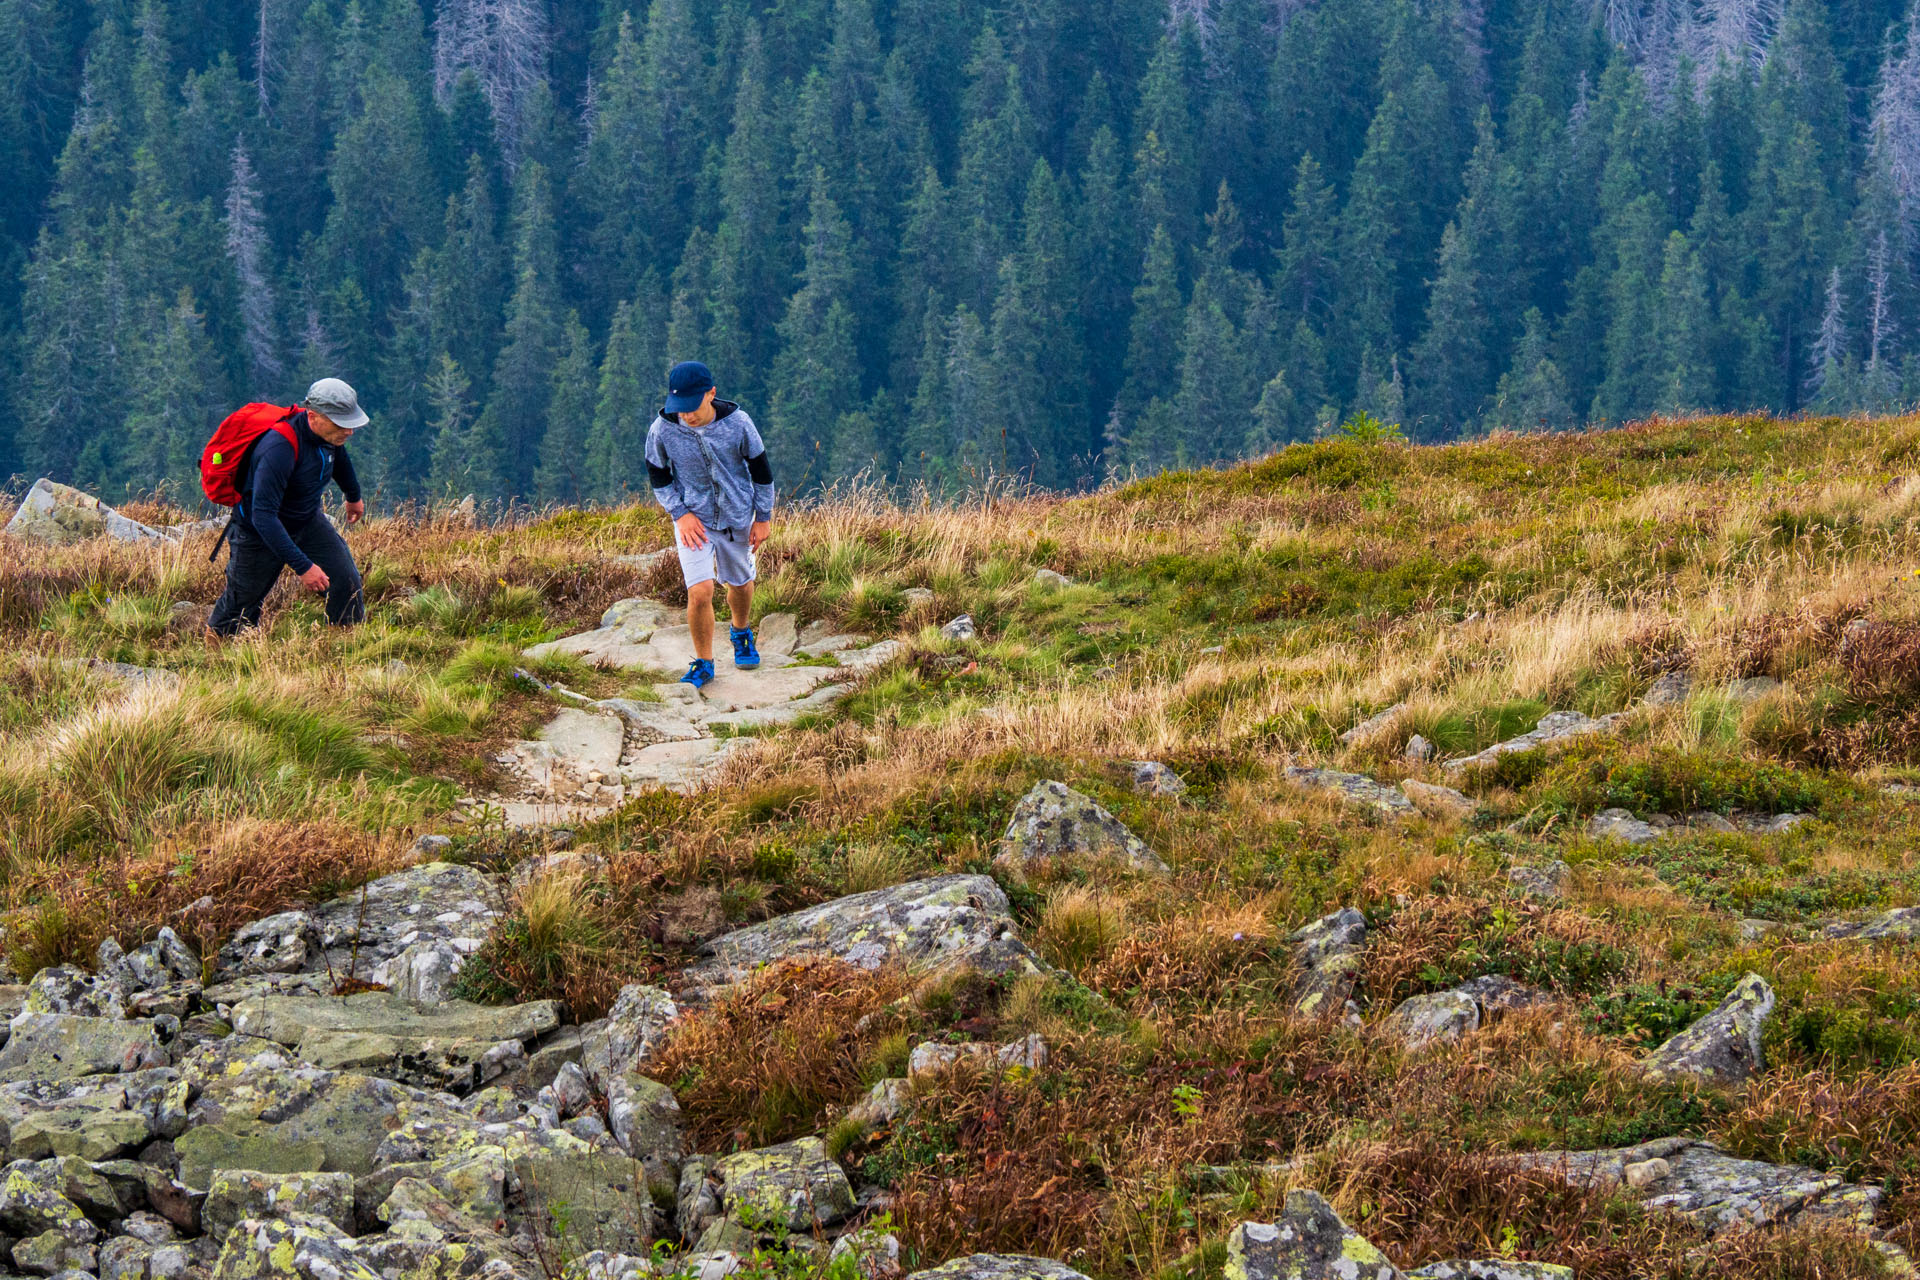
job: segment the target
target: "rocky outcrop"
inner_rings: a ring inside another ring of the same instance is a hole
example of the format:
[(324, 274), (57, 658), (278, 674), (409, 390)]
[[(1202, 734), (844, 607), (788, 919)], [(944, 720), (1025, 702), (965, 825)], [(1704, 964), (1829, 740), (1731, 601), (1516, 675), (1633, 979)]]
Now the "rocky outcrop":
[(1085, 795), (1057, 781), (1039, 781), (1016, 806), (999, 843), (995, 863), (1024, 871), (1102, 862), (1114, 863), (1131, 870), (1158, 875), (1170, 875), (1170, 868), (1112, 814)]
[(1165, 798), (1178, 798), (1185, 795), (1188, 789), (1186, 782), (1166, 764), (1158, 761), (1128, 761), (1131, 787), (1136, 793)]
[(722, 935), (703, 946), (706, 959), (682, 974), (687, 986), (698, 993), (738, 982), (759, 966), (788, 957), (826, 956), (869, 970), (896, 962), (921, 973), (965, 965), (993, 975), (1040, 971), (1041, 964), (1018, 936), (1005, 895), (988, 876), (947, 875), (857, 894)]
[(1325, 1017), (1349, 1013), (1349, 999), (1362, 962), (1366, 933), (1365, 919), (1358, 910), (1348, 907), (1310, 923), (1287, 936), (1293, 947), (1298, 972), (1292, 992), (1294, 1013), (1304, 1017)]
[(1920, 907), (1907, 907), (1890, 910), (1863, 921), (1830, 923), (1823, 931), (1826, 938), (1868, 941), (1912, 942), (1920, 938)]
[(1686, 1075), (1726, 1085), (1744, 1080), (1763, 1070), (1762, 1039), (1765, 1022), (1774, 1008), (1775, 996), (1770, 986), (1757, 974), (1747, 973), (1716, 1009), (1658, 1047), (1644, 1064), (1649, 1077), (1656, 1080)]
[(1600, 811), (1587, 823), (1586, 832), (1594, 840), (1612, 839), (1631, 844), (1644, 844), (1665, 838), (1704, 833), (1766, 835), (1786, 833), (1810, 819), (1810, 815), (1799, 813), (1770, 815), (1739, 811), (1726, 815), (1705, 811), (1695, 811), (1679, 816), (1656, 814), (1643, 822), (1627, 809), (1615, 807)]
[(1626, 713), (1616, 713), (1596, 718), (1574, 711), (1555, 711), (1541, 718), (1533, 731), (1496, 744), (1470, 756), (1458, 757), (1445, 761), (1443, 767), (1451, 771), (1494, 763), (1501, 755), (1531, 750), (1598, 733), (1612, 732)]
[(1418, 812), (1414, 804), (1402, 790), (1381, 783), (1365, 775), (1320, 768), (1288, 767), (1284, 774), (1287, 781), (1305, 790), (1327, 792), (1353, 807), (1397, 819), (1413, 818)]
[(19, 540), (55, 545), (68, 545), (103, 536), (122, 542), (156, 542), (177, 541), (182, 535), (180, 531), (158, 529), (130, 519), (88, 493), (41, 477), (29, 490), (3, 532)]
[(310, 1065), (327, 1069), (361, 1071), (429, 1088), (465, 1093), (525, 1062), (527, 1046), (560, 1025), (558, 1002), (539, 1001), (497, 1009), (454, 1000), (426, 1008), (387, 992), (373, 991), (346, 996), (267, 995), (241, 1002), (234, 1008), (234, 1030), (285, 1046)]

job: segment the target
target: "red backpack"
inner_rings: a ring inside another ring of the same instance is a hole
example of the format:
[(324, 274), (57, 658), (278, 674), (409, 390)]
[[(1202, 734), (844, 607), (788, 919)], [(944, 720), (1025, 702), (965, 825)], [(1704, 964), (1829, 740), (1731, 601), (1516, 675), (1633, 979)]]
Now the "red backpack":
[(252, 446), (268, 431), (277, 432), (293, 446), (297, 462), (299, 441), (291, 421), (301, 410), (297, 407), (283, 407), (266, 403), (250, 403), (233, 412), (219, 426), (203, 450), (200, 465), (201, 482), (206, 498), (217, 504), (234, 508), (245, 498), (238, 486), (241, 470)]

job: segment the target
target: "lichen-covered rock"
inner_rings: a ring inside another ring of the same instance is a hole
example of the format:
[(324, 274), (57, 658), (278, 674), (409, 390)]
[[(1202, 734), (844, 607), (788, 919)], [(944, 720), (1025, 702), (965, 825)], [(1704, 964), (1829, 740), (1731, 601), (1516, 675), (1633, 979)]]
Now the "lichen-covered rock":
[(621, 989), (607, 1017), (580, 1028), (580, 1061), (588, 1076), (604, 1090), (613, 1079), (640, 1068), (666, 1041), (667, 1033), (681, 1014), (671, 995), (660, 988), (631, 983)]
[(336, 1171), (281, 1174), (223, 1168), (214, 1172), (202, 1213), (206, 1232), (219, 1242), (243, 1220), (277, 1218), (300, 1215), (327, 1219), (350, 1234), (355, 1226), (353, 1177)]
[(1169, 867), (1113, 815), (1090, 798), (1058, 781), (1044, 780), (1037, 783), (1016, 806), (998, 845), (995, 863), (1023, 870), (1097, 861), (1114, 861), (1132, 870), (1159, 875), (1169, 874)]
[[(1712, 1144), (1674, 1136), (1625, 1148), (1584, 1151), (1547, 1151), (1512, 1157), (1516, 1164), (1551, 1170), (1577, 1185), (1613, 1184), (1636, 1190), (1646, 1205), (1683, 1215), (1710, 1232), (1793, 1222), (1829, 1221), (1859, 1228), (1871, 1226), (1884, 1192), (1878, 1187), (1849, 1183), (1839, 1175), (1801, 1167), (1734, 1158)], [(1655, 1159), (1668, 1163), (1667, 1175), (1633, 1189), (1625, 1170)]]
[(844, 1122), (856, 1129), (862, 1142), (868, 1141), (904, 1114), (911, 1100), (911, 1084), (906, 1078), (895, 1077), (880, 1080), (857, 1102), (850, 1108)]
[(419, 941), (401, 951), (388, 965), (388, 989), (395, 996), (419, 1005), (437, 1005), (449, 999), (454, 983), (468, 955), (443, 939)]
[(298, 973), (307, 969), (318, 950), (319, 928), (313, 917), (305, 911), (286, 911), (246, 924), (236, 931), (221, 948), (216, 961), (216, 972), (229, 977), (281, 973)]
[(1662, 838), (1664, 832), (1637, 818), (1630, 810), (1616, 807), (1599, 811), (1587, 823), (1586, 834), (1594, 840), (1616, 840), (1630, 844), (1648, 843)]
[(1340, 742), (1345, 746), (1366, 740), (1384, 731), (1391, 726), (1405, 709), (1404, 702), (1398, 702), (1366, 718), (1340, 735)]
[(955, 873), (845, 897), (720, 936), (702, 948), (709, 958), (682, 975), (692, 988), (710, 990), (737, 982), (762, 965), (790, 957), (825, 956), (869, 970), (896, 963), (920, 973), (968, 966), (992, 975), (1039, 972), (1043, 967), (1018, 936), (1004, 892), (988, 877)]
[(1887, 941), (1910, 942), (1920, 939), (1920, 907), (1907, 907), (1890, 910), (1864, 921), (1854, 922), (1836, 922), (1826, 926), (1824, 933), (1827, 938), (1869, 941)]
[(1494, 1259), (1463, 1261), (1452, 1260), (1434, 1263), (1407, 1273), (1408, 1280), (1575, 1280), (1575, 1273), (1571, 1267), (1543, 1262)]
[(647, 1174), (641, 1162), (619, 1152), (536, 1150), (522, 1154), (511, 1163), (509, 1214), (537, 1231), (564, 1238), (571, 1248), (644, 1253), (650, 1243), (652, 1214)]
[(356, 1255), (351, 1238), (326, 1218), (292, 1217), (243, 1221), (226, 1236), (213, 1270), (213, 1280), (383, 1280), (379, 1273)]
[(1626, 713), (1615, 713), (1597, 718), (1573, 711), (1555, 711), (1542, 717), (1531, 732), (1496, 744), (1474, 755), (1450, 759), (1443, 764), (1447, 770), (1456, 770), (1493, 763), (1500, 755), (1530, 750), (1597, 733), (1612, 732)]
[(201, 960), (178, 936), (170, 927), (161, 926), (155, 938), (127, 953), (124, 959), (131, 989), (137, 991), (153, 991), (175, 983), (197, 981), (202, 975)]
[(157, 1040), (153, 1023), (109, 1018), (26, 1012), (14, 1018), (5, 1047), (0, 1049), (0, 1082), (69, 1080), (98, 1074), (131, 1072), (168, 1065), (167, 1053)]
[(1229, 1235), (1224, 1273), (1228, 1280), (1403, 1280), (1403, 1275), (1374, 1245), (1349, 1227), (1318, 1192), (1299, 1189), (1288, 1193), (1282, 1214), (1272, 1223), (1244, 1222)]
[(66, 1170), (60, 1161), (40, 1161), (14, 1160), (0, 1170), (0, 1230), (18, 1237), (36, 1236), (48, 1232), (58, 1232), (75, 1242), (89, 1243), (98, 1239), (100, 1234), (80, 1206), (68, 1193), (70, 1189)]
[(70, 545), (103, 535), (123, 542), (165, 542), (178, 540), (176, 535), (130, 519), (90, 494), (44, 477), (35, 482), (2, 532), (21, 540), (53, 545)]
[(1366, 775), (1318, 768), (1288, 767), (1284, 775), (1289, 782), (1304, 789), (1332, 793), (1350, 806), (1396, 819), (1410, 819), (1419, 812), (1406, 793), (1399, 788), (1385, 785)]
[(1386, 1020), (1385, 1029), (1399, 1038), (1407, 1049), (1415, 1050), (1437, 1042), (1455, 1042), (1480, 1026), (1479, 1003), (1469, 994), (1458, 989), (1413, 996), (1396, 1007)]
[(498, 1009), (454, 1000), (431, 1006), (416, 1005), (389, 992), (372, 991), (342, 997), (269, 995), (243, 1002), (234, 1010), (234, 1028), (241, 1034), (265, 1038), (293, 1050), (313, 1066), (338, 1070), (358, 1070), (426, 1087), (468, 1091), (505, 1070), (514, 1055), (494, 1053), (506, 1041), (520, 1046), (559, 1026), (558, 1002), (542, 1000)]
[(1348, 907), (1301, 927), (1287, 937), (1294, 947), (1299, 972), (1292, 992), (1294, 1012), (1303, 1017), (1335, 1016), (1343, 1011), (1361, 966), (1366, 933), (1365, 919), (1358, 910)]
[(999, 1045), (977, 1042), (954, 1044), (927, 1041), (917, 1046), (910, 1054), (908, 1070), (909, 1078), (945, 1070), (962, 1061), (998, 1069), (1020, 1068), (1031, 1071), (1044, 1068), (1050, 1055), (1044, 1037), (1036, 1033), (1021, 1040)]
[(143, 1111), (82, 1106), (62, 1106), (27, 1113), (12, 1124), (8, 1149), (12, 1158), (34, 1160), (70, 1156), (90, 1161), (106, 1160), (142, 1148), (154, 1135), (151, 1115)]
[(674, 1224), (683, 1239), (698, 1239), (709, 1225), (723, 1214), (719, 1183), (714, 1173), (712, 1159), (696, 1156), (683, 1162), (675, 1203)]
[(1452, 989), (1473, 998), (1480, 1008), (1483, 1021), (1498, 1013), (1547, 1005), (1554, 1002), (1555, 997), (1550, 993), (1498, 974), (1487, 974), (1470, 979)]
[(771, 1232), (782, 1228), (806, 1232), (833, 1224), (852, 1214), (855, 1204), (852, 1189), (842, 1168), (829, 1156), (821, 1139), (812, 1137), (728, 1156), (714, 1163), (714, 1172), (720, 1182), (722, 1203), (729, 1218), (753, 1230)]
[[(23, 1007), (26, 1012), (70, 1015), (93, 1018), (119, 1019), (126, 1016), (127, 988), (108, 973), (90, 974), (72, 965), (60, 965), (43, 969), (28, 982)], [(117, 960), (117, 945), (107, 953)]]
[(1022, 1255), (980, 1253), (952, 1260), (934, 1267), (911, 1273), (906, 1280), (1088, 1280), (1083, 1274), (1065, 1264), (1051, 1259)]
[(1166, 764), (1158, 761), (1127, 761), (1132, 788), (1136, 793), (1167, 798), (1177, 798), (1185, 795), (1188, 789), (1186, 782)]
[(98, 1250), (94, 1243), (75, 1240), (62, 1231), (52, 1230), (15, 1242), (12, 1252), (14, 1266), (28, 1275), (43, 1276), (56, 1276), (68, 1273), (83, 1273), (95, 1271), (98, 1266)]
[(676, 1186), (685, 1150), (681, 1129), (681, 1110), (670, 1087), (634, 1072), (615, 1078), (608, 1090), (609, 1129), (613, 1138), (625, 1152), (642, 1162), (651, 1184), (667, 1187)]
[(1762, 1041), (1764, 1025), (1776, 1002), (1773, 990), (1758, 974), (1746, 974), (1716, 1009), (1661, 1045), (1644, 1064), (1649, 1077), (1656, 1080), (1685, 1075), (1720, 1083), (1737, 1083), (1763, 1070)]
[(1557, 901), (1566, 898), (1572, 883), (1572, 870), (1564, 861), (1557, 859), (1543, 865), (1517, 865), (1509, 868), (1507, 875), (1509, 882), (1524, 895), (1546, 901)]
[(967, 614), (962, 614), (948, 621), (941, 629), (941, 635), (947, 639), (958, 640), (968, 640), (976, 637), (977, 629), (973, 619)]
[(154, 1248), (154, 1244), (129, 1236), (121, 1236), (109, 1240), (98, 1249), (98, 1264), (101, 1280), (148, 1280)]

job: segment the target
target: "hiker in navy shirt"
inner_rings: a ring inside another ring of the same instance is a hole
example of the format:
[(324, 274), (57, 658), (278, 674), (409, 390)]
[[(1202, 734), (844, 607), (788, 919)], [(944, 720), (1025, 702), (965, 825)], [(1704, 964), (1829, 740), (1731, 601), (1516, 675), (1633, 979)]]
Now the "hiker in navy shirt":
[(291, 568), (307, 589), (325, 594), (328, 622), (345, 626), (365, 620), (361, 578), (348, 547), (320, 508), (327, 485), (337, 483), (346, 499), (345, 516), (349, 526), (364, 516), (364, 501), (345, 443), (369, 419), (358, 404), (356, 392), (342, 380), (328, 378), (315, 382), (291, 421), (299, 448), (276, 432), (266, 432), (252, 445), (247, 474), (228, 532), (231, 545), (226, 588), (207, 621), (212, 632), (226, 636), (260, 623), (262, 603), (285, 568)]

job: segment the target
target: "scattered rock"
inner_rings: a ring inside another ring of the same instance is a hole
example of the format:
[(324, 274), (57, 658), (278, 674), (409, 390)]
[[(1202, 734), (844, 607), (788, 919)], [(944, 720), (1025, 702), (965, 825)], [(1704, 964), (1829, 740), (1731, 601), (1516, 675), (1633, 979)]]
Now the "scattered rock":
[(1493, 763), (1500, 755), (1529, 750), (1595, 733), (1611, 732), (1626, 713), (1614, 713), (1596, 719), (1574, 711), (1555, 711), (1541, 718), (1533, 731), (1494, 745), (1474, 755), (1446, 760), (1443, 767), (1454, 770)]
[(857, 1127), (861, 1141), (871, 1141), (875, 1135), (890, 1126), (907, 1110), (911, 1097), (910, 1081), (899, 1076), (880, 1080), (846, 1113), (845, 1122)]
[(1462, 822), (1471, 818), (1479, 809), (1478, 802), (1458, 790), (1409, 778), (1399, 784), (1402, 792), (1420, 812), (1431, 818), (1443, 821)]
[(1763, 1070), (1762, 1043), (1763, 1027), (1775, 1004), (1774, 992), (1761, 976), (1749, 972), (1717, 1008), (1660, 1046), (1644, 1064), (1649, 1078), (1658, 1080), (1685, 1074), (1724, 1084), (1739, 1082)]
[(903, 589), (900, 594), (903, 603), (908, 610), (916, 610), (930, 606), (935, 602), (935, 593), (930, 589), (916, 586)]
[(1059, 589), (1068, 587), (1072, 585), (1072, 580), (1064, 575), (1047, 567), (1036, 570), (1032, 580), (1035, 585), (1048, 589)]
[(1319, 768), (1288, 767), (1283, 775), (1290, 783), (1305, 789), (1332, 792), (1349, 805), (1394, 818), (1403, 819), (1413, 817), (1418, 811), (1406, 793), (1396, 787), (1390, 787), (1364, 775)]
[(1586, 834), (1594, 840), (1610, 839), (1636, 845), (1660, 839), (1663, 833), (1637, 818), (1627, 809), (1615, 807), (1606, 809), (1594, 815), (1587, 824)]
[[(1711, 1232), (1793, 1222), (1830, 1221), (1861, 1228), (1870, 1227), (1884, 1194), (1880, 1187), (1847, 1183), (1841, 1176), (1804, 1167), (1733, 1158), (1713, 1144), (1683, 1137), (1669, 1137), (1625, 1148), (1586, 1151), (1550, 1151), (1510, 1157), (1517, 1165), (1555, 1170), (1573, 1184), (1625, 1186), (1643, 1196), (1648, 1206), (1681, 1214)], [(1637, 1189), (1628, 1181), (1627, 1170), (1656, 1160), (1667, 1163), (1667, 1174), (1654, 1180), (1643, 1167)]]
[(1756, 918), (1742, 918), (1738, 921), (1739, 935), (1742, 943), (1754, 943), (1784, 928), (1779, 922)]
[(1390, 727), (1404, 710), (1406, 705), (1402, 702), (1397, 703), (1365, 719), (1340, 735), (1340, 742), (1344, 745), (1350, 745), (1372, 737)]
[(725, 934), (708, 942), (702, 950), (708, 958), (685, 972), (684, 979), (697, 992), (737, 983), (761, 965), (795, 956), (826, 956), (871, 970), (893, 961), (922, 972), (967, 965), (992, 975), (1040, 971), (1042, 966), (1019, 938), (1003, 891), (986, 876), (958, 874), (919, 880), (843, 898)]
[(1895, 908), (1864, 921), (1830, 923), (1823, 931), (1826, 937), (1833, 939), (1910, 942), (1920, 938), (1920, 907)]
[(852, 1189), (843, 1170), (829, 1155), (819, 1138), (804, 1138), (796, 1141), (728, 1156), (714, 1163), (714, 1172), (720, 1182), (722, 1202), (730, 1219), (753, 1230), (771, 1232), (781, 1228), (808, 1232), (837, 1222), (851, 1214), (855, 1206)]
[(1288, 1193), (1281, 1215), (1272, 1223), (1242, 1222), (1228, 1235), (1225, 1273), (1236, 1280), (1403, 1280), (1403, 1274), (1372, 1243), (1351, 1229), (1317, 1191), (1295, 1190)]
[(973, 639), (977, 634), (975, 623), (969, 614), (962, 614), (943, 625), (941, 629), (942, 636), (948, 639), (961, 641)]
[(1655, 679), (1643, 700), (1648, 706), (1669, 706), (1682, 704), (1691, 696), (1693, 681), (1690, 673), (1683, 671), (1667, 672)]
[(1572, 884), (1572, 870), (1564, 861), (1556, 859), (1542, 866), (1520, 865), (1509, 867), (1507, 879), (1524, 895), (1547, 901), (1557, 901), (1566, 899)]
[(1177, 798), (1185, 795), (1188, 788), (1184, 780), (1165, 764), (1157, 761), (1131, 761), (1126, 763), (1130, 771), (1132, 788), (1136, 793), (1168, 798)]
[(1170, 875), (1170, 868), (1114, 816), (1090, 798), (1056, 780), (1039, 781), (1016, 806), (998, 845), (995, 864), (1025, 871), (1096, 861), (1119, 862), (1132, 870), (1159, 875)]
[(146, 667), (120, 662), (89, 658), (84, 661), (88, 670), (120, 682), (130, 688), (153, 687), (165, 689), (178, 689), (182, 684), (181, 676), (176, 672), (160, 668)]
[(1436, 752), (1434, 745), (1422, 735), (1415, 733), (1409, 739), (1402, 750), (1402, 758), (1411, 763), (1422, 763), (1432, 760)]
[(415, 854), (431, 859), (449, 850), (452, 845), (452, 837), (440, 834), (423, 834), (416, 839), (412, 847)]
[(27, 541), (53, 545), (69, 545), (104, 535), (122, 542), (178, 541), (179, 536), (131, 520), (90, 494), (43, 477), (33, 484), (2, 533)]
[(1411, 997), (1396, 1007), (1386, 1020), (1385, 1029), (1400, 1039), (1406, 1049), (1416, 1050), (1437, 1042), (1448, 1043), (1457, 1041), (1480, 1026), (1479, 1004), (1471, 995), (1456, 989)]
[(1295, 959), (1300, 971), (1292, 992), (1295, 1014), (1307, 1017), (1329, 1016), (1344, 1012), (1361, 964), (1366, 934), (1365, 919), (1357, 909), (1348, 907), (1308, 924), (1288, 935), (1295, 948)]
[(938, 1266), (911, 1273), (905, 1280), (1088, 1280), (1083, 1274), (1064, 1264), (1053, 1260), (1023, 1255), (993, 1254), (980, 1253), (952, 1260)]
[(978, 1042), (955, 1044), (924, 1042), (913, 1050), (909, 1058), (908, 1078), (943, 1071), (962, 1061), (1006, 1069), (1018, 1068), (1033, 1071), (1044, 1069), (1049, 1059), (1048, 1046), (1040, 1034), (1031, 1034), (1022, 1040), (1000, 1045)]

